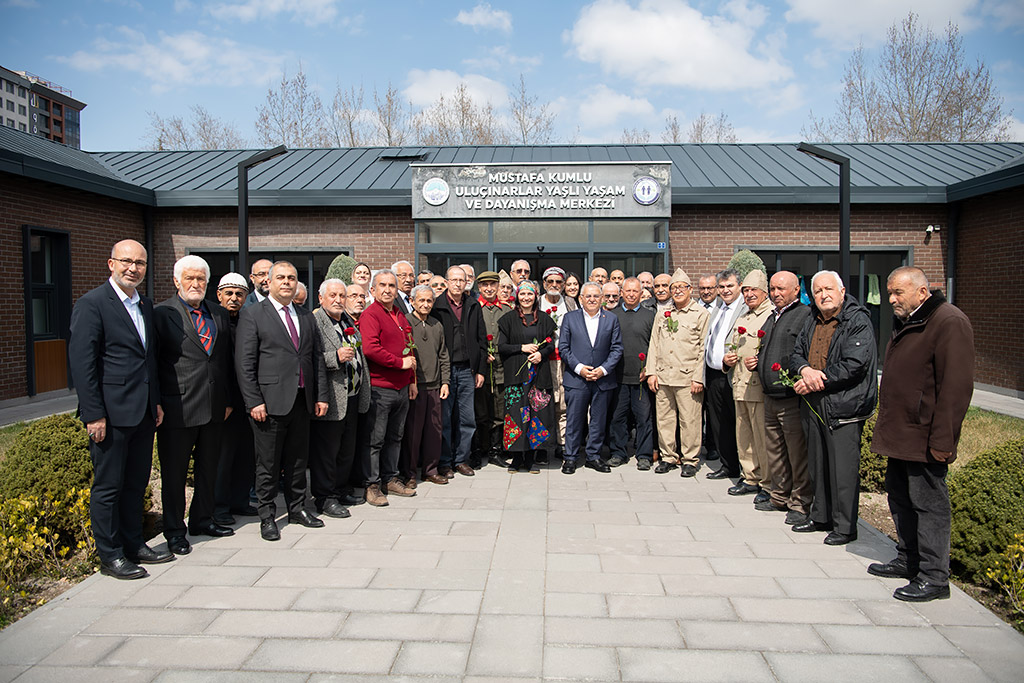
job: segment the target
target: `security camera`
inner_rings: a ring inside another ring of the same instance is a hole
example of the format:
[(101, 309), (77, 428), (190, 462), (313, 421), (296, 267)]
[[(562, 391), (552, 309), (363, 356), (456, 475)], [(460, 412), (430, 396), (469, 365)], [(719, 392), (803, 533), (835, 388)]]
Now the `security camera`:
[(542, 254), (544, 252), (545, 248), (546, 247), (542, 245), (538, 245), (537, 247), (537, 251)]
[(940, 226), (938, 225), (928, 225), (926, 229), (926, 233), (930, 235), (931, 234), (940, 230)]

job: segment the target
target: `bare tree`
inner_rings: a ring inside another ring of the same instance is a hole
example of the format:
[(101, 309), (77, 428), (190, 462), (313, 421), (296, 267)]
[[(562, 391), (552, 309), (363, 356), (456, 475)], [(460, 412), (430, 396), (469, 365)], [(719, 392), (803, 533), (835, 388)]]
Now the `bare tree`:
[(645, 144), (650, 141), (651, 133), (645, 128), (634, 128), (630, 129), (624, 129), (620, 141), (623, 144)]
[(720, 112), (718, 116), (712, 116), (702, 111), (700, 115), (692, 122), (687, 134), (688, 143), (737, 143), (738, 139), (733, 126), (724, 112)]
[(328, 128), (330, 132), (332, 145), (339, 147), (358, 147), (370, 144), (372, 135), (371, 125), (368, 120), (367, 113), (363, 109), (364, 90), (361, 84), (358, 88), (351, 86), (345, 91), (337, 84), (331, 108), (326, 117)]
[(144, 138), (145, 147), (156, 150), (193, 150), (236, 149), (245, 148), (248, 144), (233, 124), (225, 122), (212, 115), (202, 105), (193, 105), (189, 108), (191, 113), (187, 121), (179, 116), (161, 117), (157, 112), (148, 112), (151, 127)]
[(413, 117), (413, 128), (417, 141), (421, 144), (430, 145), (505, 144), (509, 139), (507, 131), (501, 124), (492, 103), (479, 104), (474, 101), (465, 84), (460, 84), (450, 97), (440, 96), (436, 102), (422, 110)]
[(409, 115), (397, 89), (390, 82), (383, 94), (374, 89), (374, 109), (372, 113), (373, 122), (375, 129), (375, 143), (388, 146), (399, 146), (404, 145), (409, 134), (408, 127)]
[(554, 135), (554, 124), (555, 114), (549, 111), (549, 103), (538, 104), (538, 96), (529, 96), (525, 83), (524, 75), (520, 74), (518, 88), (509, 99), (509, 105), (512, 122), (511, 138), (517, 143), (524, 144), (546, 144), (552, 142)]
[(331, 142), (320, 97), (309, 86), (304, 72), (300, 64), (298, 72), (290, 79), (283, 73), (278, 89), (269, 89), (265, 103), (257, 108), (256, 130), (262, 144), (268, 146), (284, 144), (292, 148), (329, 146)]
[(662, 133), (662, 141), (668, 143), (680, 143), (684, 142), (682, 130), (677, 117), (673, 115), (666, 118), (666, 123), (665, 128)]
[(981, 60), (973, 65), (967, 63), (958, 27), (948, 23), (944, 36), (938, 36), (929, 28), (921, 25), (918, 15), (911, 12), (906, 18), (890, 27), (887, 40), (876, 65), (867, 62), (862, 46), (854, 52), (846, 66), (842, 91), (832, 118), (817, 119), (813, 116), (802, 132), (810, 139), (828, 141), (873, 142), (895, 141), (920, 142), (1007, 140), (1012, 112), (1003, 110), (1004, 100), (993, 84), (989, 70)]

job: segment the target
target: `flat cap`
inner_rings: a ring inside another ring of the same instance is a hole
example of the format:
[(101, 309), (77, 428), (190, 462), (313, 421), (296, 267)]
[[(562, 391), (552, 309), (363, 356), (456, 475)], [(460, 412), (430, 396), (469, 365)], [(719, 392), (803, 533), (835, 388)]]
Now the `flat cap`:
[(496, 282), (500, 281), (500, 277), (498, 273), (494, 271), (488, 270), (480, 273), (476, 278), (476, 282), (486, 282), (491, 281)]

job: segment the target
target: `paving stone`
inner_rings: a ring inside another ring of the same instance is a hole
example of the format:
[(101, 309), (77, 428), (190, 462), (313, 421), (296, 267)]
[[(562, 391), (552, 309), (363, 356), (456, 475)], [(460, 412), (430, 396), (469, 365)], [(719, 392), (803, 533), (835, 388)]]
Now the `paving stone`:
[(362, 588), (368, 586), (377, 571), (376, 569), (347, 567), (343, 568), (329, 567), (325, 568), (313, 567), (273, 567), (266, 570), (262, 577), (256, 583), (256, 587), (286, 587), (305, 588), (313, 586), (325, 588)]
[(386, 568), (378, 570), (370, 584), (371, 588), (451, 589), (472, 590), (483, 589), (487, 581), (487, 570), (468, 570), (447, 568), (443, 569), (421, 569), (409, 570), (401, 568)]
[(873, 623), (884, 626), (928, 626), (927, 620), (908, 603), (889, 598), (888, 600), (860, 600), (855, 602), (856, 607)]
[(647, 555), (647, 543), (642, 539), (553, 538), (549, 531), (547, 546), (548, 552), (553, 553), (609, 555), (615, 554), (636, 555)]
[(729, 600), (723, 597), (687, 596), (607, 595), (608, 616), (615, 618), (638, 618), (700, 620), (720, 620), (733, 621), (739, 619)]
[(925, 655), (954, 656), (961, 654), (941, 634), (930, 628), (911, 627), (839, 625), (824, 624), (815, 626), (818, 632), (835, 653), (887, 653), (907, 655)]
[(398, 551), (445, 551), (449, 550), (460, 551), (475, 551), (480, 550), (482, 541), (479, 537), (468, 535), (430, 536), (419, 536), (411, 534), (399, 536), (395, 542), (393, 548)]
[[(99, 607), (74, 607), (66, 606), (56, 610), (57, 600), (32, 613), (0, 632), (0, 665), (30, 665), (36, 663), (60, 647), (71, 637), (105, 614), (107, 610)], [(111, 579), (104, 583), (122, 583)]]
[(690, 528), (684, 526), (670, 526), (658, 527), (636, 526), (624, 524), (594, 524), (596, 537), (602, 539), (645, 539), (664, 540), (668, 539), (686, 541), (695, 540)]
[(925, 603), (917, 603), (912, 606), (930, 623), (934, 625), (955, 626), (1003, 626), (1003, 622), (991, 612), (969, 597), (956, 587), (952, 587), (951, 598), (946, 600), (936, 600)]
[(118, 682), (141, 682), (153, 680), (159, 671), (140, 668), (122, 668), (112, 669), (108, 667), (67, 667), (40, 666), (29, 669), (16, 680), (27, 683), (44, 682), (50, 683), (55, 682), (73, 681), (77, 683), (109, 683), (112, 676), (116, 676)]
[(310, 638), (314, 639), (331, 638), (336, 634), (347, 615), (343, 612), (322, 613), (318, 612), (245, 610), (235, 610), (221, 613), (207, 627), (204, 633), (211, 635), (234, 636), (248, 636), (264, 638)]
[(615, 574), (572, 572), (547, 572), (547, 590), (559, 592), (640, 594), (661, 595), (665, 593), (661, 580), (657, 575), (648, 575), (636, 576), (625, 574)]
[[(591, 510), (592, 501), (585, 499), (548, 499), (546, 509), (550, 511), (573, 511), (582, 512)], [(622, 504), (628, 505), (630, 501), (612, 501)]]
[(865, 625), (871, 623), (854, 602), (845, 600), (742, 597), (734, 597), (730, 600), (742, 620), (749, 621), (781, 623), (811, 624), (815, 623)]
[(338, 635), (339, 639), (400, 640), (408, 641), (413, 640), (464, 642), (468, 643), (472, 640), (476, 623), (476, 615), (383, 613), (369, 612), (353, 612), (348, 616)]
[(300, 588), (268, 587), (204, 586), (197, 586), (191, 588), (169, 606), (176, 608), (229, 609), (249, 609), (257, 605), (265, 609), (281, 610), (290, 608), (302, 592)]
[(761, 542), (753, 541), (745, 543), (754, 556), (760, 558), (783, 559), (832, 560), (836, 560), (836, 548), (819, 543), (809, 544), (794, 543), (787, 537), (781, 542)]
[(574, 645), (621, 646), (682, 647), (684, 643), (675, 621), (670, 619), (628, 619), (596, 618), (582, 619), (566, 617), (548, 617), (545, 622), (544, 638), (546, 643)]
[[(266, 548), (270, 543), (262, 539), (258, 532), (258, 524), (253, 523), (253, 531), (246, 533), (237, 532), (233, 536), (215, 539), (216, 547), (227, 549), (256, 548)], [(298, 533), (284, 534), (282, 529), (282, 539), (273, 543), (276, 548), (289, 548), (296, 547), (306, 536)], [(278, 517), (278, 524), (283, 527), (282, 519)], [(331, 536), (336, 534), (320, 534), (320, 537)]]
[(999, 681), (1020, 681), (1021, 673), (1024, 669), (1024, 636), (1004, 624), (997, 627), (976, 626), (939, 626), (934, 628), (972, 660), (990, 676)]
[(707, 559), (696, 557), (673, 556), (630, 555), (612, 554), (614, 555), (600, 555), (602, 570), (607, 573), (644, 574), (659, 574), (671, 576), (681, 576), (710, 575), (716, 573)]
[(966, 658), (943, 657), (933, 657), (920, 656), (910, 658), (934, 683), (989, 683), (992, 679), (974, 662)]
[(540, 615), (544, 614), (545, 572), (540, 571), (522, 570), (506, 570), (495, 569), (490, 572), (480, 611), (485, 614), (507, 614)]
[(681, 620), (679, 625), (688, 649), (703, 650), (768, 651), (805, 652), (829, 652), (828, 648), (810, 625), (805, 624), (754, 623), (743, 621), (721, 622), (687, 620)]
[(597, 554), (549, 553), (546, 558), (546, 567), (548, 571), (552, 571), (571, 572), (575, 571), (586, 572), (601, 572), (601, 562), (600, 558)]
[[(601, 617), (610, 616), (605, 595), (598, 594), (561, 593), (547, 591), (545, 595), (545, 615), (549, 617), (554, 616), (579, 617)], [(628, 596), (632, 599), (637, 596)]]
[(589, 647), (585, 648), (547, 645), (544, 648), (543, 671), (545, 679), (558, 678), (574, 680), (620, 680), (617, 654), (614, 648), (606, 647)]
[(125, 641), (125, 636), (109, 636), (75, 635), (39, 663), (45, 666), (59, 667), (68, 666), (81, 667), (94, 665)]
[(485, 551), (444, 551), (442, 554), (437, 566), (440, 569), (486, 570), (491, 568), (493, 552), (489, 549)]
[(861, 683), (865, 681), (895, 681), (911, 683), (929, 681), (909, 658), (890, 655), (858, 655), (810, 653), (766, 653), (765, 657), (778, 679), (787, 683), (820, 683), (826, 679), (831, 683)]
[(760, 653), (639, 648), (619, 648), (619, 664), (623, 681), (710, 682), (720, 681), (730, 683), (742, 680), (747, 683), (774, 682), (774, 678)]
[(467, 674), (504, 677), (519, 676), (539, 676), (542, 671), (544, 618), (537, 616), (505, 615), (481, 615), (478, 621), (476, 635), (473, 642), (467, 667)]
[(551, 539), (591, 539), (596, 538), (596, 533), (593, 524), (577, 523), (549, 523), (547, 531), (547, 537)]
[(729, 597), (736, 596), (778, 597), (784, 596), (782, 589), (774, 579), (767, 577), (735, 577), (699, 576), (683, 577), (676, 580), (664, 580), (665, 593), (672, 595), (688, 595), (721, 596)]
[(716, 528), (695, 527), (691, 529), (692, 535), (692, 540), (737, 543), (746, 543), (754, 541), (777, 543), (790, 543), (787, 530), (779, 529), (749, 528)]
[(873, 578), (855, 579), (811, 578), (797, 577), (784, 577), (777, 580), (787, 595), (798, 598), (828, 598), (876, 600), (891, 599), (892, 590), (880, 581)]
[(265, 640), (246, 662), (243, 668), (261, 671), (307, 671), (367, 674), (385, 674), (390, 671), (398, 653), (401, 643), (394, 640), (347, 640), (309, 641), (289, 640)]
[(547, 533), (548, 513), (542, 510), (507, 510), (502, 513), (499, 531), (499, 536), (510, 535), (537, 537), (542, 537)]
[(483, 543), (487, 540), (485, 537), (492, 539), (497, 536), (501, 524), (497, 522), (482, 522), (458, 521), (452, 523), (451, 527), (448, 532), (449, 536), (457, 536), (480, 537), (479, 539), (475, 539), (477, 544)]
[(9, 683), (30, 668), (27, 666), (0, 665), (0, 680), (4, 683)]
[(549, 522), (555, 524), (584, 524), (637, 525), (639, 522), (635, 513), (621, 511), (595, 512), (553, 511), (548, 513)]
[(314, 611), (340, 611), (345, 612), (360, 611), (409, 612), (413, 610), (420, 598), (420, 590), (376, 589), (352, 589), (312, 588), (304, 591), (296, 601), (292, 609)]
[(179, 597), (189, 589), (190, 585), (162, 585), (151, 583), (120, 603), (126, 607), (163, 607)]
[(677, 513), (667, 514), (647, 512), (637, 514), (639, 523), (645, 526), (656, 528), (661, 527), (691, 527), (710, 528), (733, 527), (734, 523), (725, 514), (705, 513), (697, 513), (683, 514)]
[(837, 578), (862, 578), (867, 575), (866, 567), (863, 563), (856, 559), (848, 559), (846, 560), (816, 560), (815, 564), (824, 572), (826, 576)]
[(543, 571), (546, 566), (546, 542), (544, 536), (526, 536), (506, 535), (498, 538), (494, 546), (492, 561), (492, 567), (505, 570), (526, 570)]
[(709, 561), (716, 574), (722, 576), (757, 576), (780, 577), (824, 577), (825, 573), (813, 562), (808, 560), (790, 559), (740, 558), (710, 558)]
[(548, 498), (546, 490), (537, 490), (521, 488), (508, 491), (503, 508), (507, 510), (548, 510)]
[(442, 675), (461, 676), (465, 671), (470, 649), (469, 643), (435, 642), (430, 643), (418, 642), (405, 642), (391, 671), (395, 675), (407, 674), (415, 676), (435, 676)]
[(409, 550), (359, 550), (354, 549), (336, 554), (329, 566), (333, 568), (406, 568), (411, 570), (436, 567), (441, 556), (441, 551), (437, 550), (428, 551), (424, 550), (413, 551)]
[(589, 502), (589, 510), (593, 512), (642, 513), (653, 513), (673, 516), (681, 512), (671, 501), (642, 501), (631, 500), (627, 501), (611, 500), (594, 500)]
[(417, 510), (411, 519), (416, 521), (485, 522), (500, 522), (502, 518), (501, 510), (484, 510), (442, 509), (427, 509)]
[(378, 520), (366, 520), (361, 523), (354, 533), (359, 535), (368, 534), (374, 535), (381, 534), (410, 534), (420, 536), (430, 535), (435, 536), (446, 536), (453, 522), (447, 521), (400, 521)]
[[(177, 556), (173, 566), (177, 567), (195, 565), (210, 566), (220, 566), (237, 552), (236, 548), (221, 547), (210, 542), (203, 542), (201, 552), (193, 552), (187, 555), (181, 556)], [(198, 547), (194, 542), (193, 547)]]
[(378, 536), (350, 534), (346, 535), (338, 534), (323, 534), (319, 535), (311, 534), (300, 539), (293, 547), (297, 549), (324, 549), (349, 550), (388, 550), (394, 546), (400, 536), (396, 534), (385, 534)]
[(415, 608), (415, 612), (447, 614), (467, 614), (478, 615), (484, 591), (444, 590), (424, 590)]
[(230, 558), (225, 562), (225, 566), (282, 567), (327, 567), (340, 552), (333, 549), (319, 549), (309, 548), (305, 549), (268, 547), (269, 548), (246, 548), (240, 549)]
[(238, 672), (216, 671), (165, 671), (155, 679), (155, 683), (304, 683), (307, 679), (307, 673), (264, 672), (248, 671)]
[[(105, 608), (119, 605), (147, 586), (153, 583), (158, 574), (150, 570), (150, 578), (130, 581), (120, 581), (97, 573), (85, 580), (78, 586), (54, 599), (50, 604), (56, 606), (64, 603), (73, 599), (75, 608)], [(157, 568), (164, 569), (168, 566), (154, 565), (150, 569)]]
[(189, 586), (253, 586), (267, 571), (267, 566), (220, 566), (182, 565), (173, 567), (152, 582), (154, 586), (168, 585)]
[(721, 543), (710, 541), (668, 541), (649, 539), (645, 542), (651, 555), (698, 557), (710, 558), (715, 557), (754, 557), (747, 544), (737, 543)]
[(211, 609), (167, 609), (145, 608), (121, 608), (112, 610), (89, 625), (83, 632), (92, 635), (121, 635), (125, 636), (153, 634), (169, 635), (202, 632), (219, 614)]
[(219, 669), (234, 670), (239, 668), (260, 643), (259, 639), (240, 637), (139, 636), (130, 638), (104, 658), (101, 663), (106, 666), (131, 667), (158, 669), (170, 668), (177, 669)]

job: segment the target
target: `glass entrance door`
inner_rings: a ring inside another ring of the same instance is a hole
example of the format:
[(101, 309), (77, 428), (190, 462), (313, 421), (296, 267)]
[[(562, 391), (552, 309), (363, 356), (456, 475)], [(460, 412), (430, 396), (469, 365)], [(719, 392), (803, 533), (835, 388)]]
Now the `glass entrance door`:
[(498, 270), (502, 269), (511, 274), (511, 263), (522, 258), (530, 264), (531, 270), (531, 279), (539, 282), (542, 278), (544, 270), (552, 266), (557, 266), (569, 273), (574, 273), (585, 282), (586, 276), (584, 270), (586, 263), (586, 257), (578, 253), (562, 253), (527, 256), (521, 256), (513, 254), (504, 254), (496, 255), (496, 261)]

